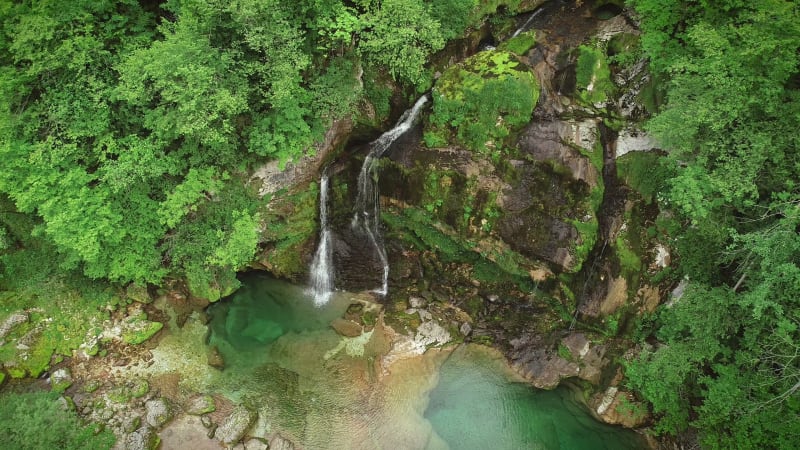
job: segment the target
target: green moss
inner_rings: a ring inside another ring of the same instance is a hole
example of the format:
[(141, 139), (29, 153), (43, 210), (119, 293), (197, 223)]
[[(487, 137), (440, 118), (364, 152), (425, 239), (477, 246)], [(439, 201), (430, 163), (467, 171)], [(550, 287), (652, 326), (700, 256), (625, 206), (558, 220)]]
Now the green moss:
[(131, 392), (129, 388), (125, 386), (118, 386), (108, 391), (106, 395), (109, 400), (115, 403), (122, 404), (129, 402), (131, 398)]
[(84, 393), (92, 393), (96, 391), (101, 385), (100, 381), (96, 380), (89, 380), (84, 384), (83, 389)]
[(131, 327), (124, 330), (122, 334), (122, 341), (130, 345), (138, 345), (148, 340), (161, 330), (163, 327), (163, 323), (159, 322), (153, 322), (145, 320), (135, 321)]
[(601, 48), (585, 45), (581, 45), (578, 50), (579, 51), (576, 70), (576, 85), (578, 89), (579, 98), (589, 105), (605, 102), (613, 94), (614, 88), (609, 67), (605, 57), (605, 53)]
[(28, 449), (108, 449), (114, 445), (115, 439), (114, 434), (94, 424), (84, 424), (72, 409), (65, 411), (59, 403), (57, 394), (38, 392), (34, 393), (14, 394), (10, 393), (0, 396), (0, 432), (4, 437), (3, 448)]
[(133, 386), (131, 390), (131, 396), (134, 398), (141, 398), (149, 392), (150, 388), (149, 384), (145, 379), (141, 379), (136, 381)]
[(497, 49), (503, 51), (507, 51), (519, 55), (525, 55), (530, 49), (534, 47), (536, 43), (535, 36), (535, 31), (528, 31), (518, 35), (518, 36), (505, 41), (499, 45)]
[(623, 233), (618, 236), (615, 243), (615, 250), (620, 263), (621, 268), (626, 277), (626, 278), (632, 275), (637, 274), (641, 271), (642, 262), (640, 258), (628, 242), (626, 234)]
[(559, 343), (557, 350), (557, 353), (559, 357), (568, 361), (571, 361), (573, 358), (571, 351), (562, 343)]
[(109, 288), (77, 276), (73, 278), (56, 278), (28, 285), (19, 284), (16, 289), (4, 292), (0, 298), (0, 322), (15, 311), (29, 309), (30, 320), (14, 328), (5, 339), (5, 344), (0, 347), (0, 362), (10, 366), (7, 374), (17, 379), (27, 375), (37, 377), (50, 367), (51, 361), (62, 356), (70, 356), (84, 341), (97, 335), (97, 327), (108, 315), (104, 307), (119, 301), (115, 291)]
[(230, 268), (212, 268), (202, 265), (192, 265), (187, 269), (186, 276), (187, 286), (192, 296), (208, 300), (210, 302), (215, 302), (232, 294), (240, 287), (240, 283), (236, 277), (236, 272)]
[(267, 228), (263, 236), (272, 247), (267, 256), (268, 269), (276, 275), (290, 278), (305, 271), (306, 267), (302, 257), (306, 252), (306, 248), (317, 234), (317, 218), (319, 189), (317, 183), (311, 183), (306, 189), (292, 193), (281, 191), (275, 194), (269, 209), (263, 213), (266, 218)]
[(447, 69), (437, 82), (433, 92), (433, 110), (426, 127), (429, 141), (437, 144), (446, 133), (453, 133), (456, 140), (472, 150), (488, 154), (505, 149), (504, 140), (513, 132), (528, 123), (539, 96), (538, 82), (530, 69), (519, 62), (516, 56), (506, 51), (483, 51), (460, 63)]
[(51, 390), (54, 392), (59, 393), (63, 393), (67, 389), (73, 384), (72, 381), (66, 380), (59, 382), (53, 382), (51, 385)]
[(6, 377), (6, 374), (4, 372), (0, 371), (0, 385), (1, 387)]
[(575, 263), (571, 269), (571, 273), (579, 271), (597, 241), (599, 228), (599, 224), (596, 218), (592, 217), (591, 219), (585, 222), (577, 220), (572, 221), (573, 226), (575, 227), (579, 235), (578, 242), (574, 250)]

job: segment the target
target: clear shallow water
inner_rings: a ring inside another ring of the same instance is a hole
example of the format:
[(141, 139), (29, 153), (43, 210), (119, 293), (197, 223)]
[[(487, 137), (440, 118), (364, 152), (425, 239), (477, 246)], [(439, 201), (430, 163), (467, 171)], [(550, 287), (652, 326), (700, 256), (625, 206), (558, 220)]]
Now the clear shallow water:
[(603, 424), (593, 419), (573, 397), (573, 393), (567, 388), (545, 391), (533, 389), (527, 384), (514, 382), (499, 355), (479, 347), (461, 346), (441, 366), (439, 383), (430, 394), (430, 401), (424, 415), (433, 425), (435, 431), (454, 449), (573, 449), (578, 450), (599, 449), (636, 449), (645, 447), (640, 438), (632, 431)]
[(598, 423), (573, 399), (566, 388), (550, 392), (538, 391), (517, 380), (499, 353), (486, 347), (463, 345), (452, 351), (430, 351), (422, 356), (398, 360), (386, 370), (381, 365), (381, 356), (389, 349), (384, 335), (377, 331), (363, 347), (363, 357), (347, 356), (345, 350), (332, 357), (325, 357), (343, 341), (329, 326), (331, 320), (342, 315), (354, 296), (346, 293), (335, 293), (330, 302), (319, 309), (314, 306), (313, 295), (302, 288), (264, 276), (246, 277), (241, 288), (233, 297), (211, 307), (209, 343), (218, 347), (226, 362), (226, 369), (211, 388), (235, 400), (256, 406), (272, 431), (277, 430), (307, 449), (626, 449), (644, 448), (634, 432)]

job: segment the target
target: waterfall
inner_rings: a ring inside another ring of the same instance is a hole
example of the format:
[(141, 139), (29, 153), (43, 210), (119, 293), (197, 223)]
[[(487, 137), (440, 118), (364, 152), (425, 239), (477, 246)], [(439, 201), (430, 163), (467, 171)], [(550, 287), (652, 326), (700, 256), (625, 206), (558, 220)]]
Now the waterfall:
[(330, 299), (333, 289), (333, 263), (331, 242), (331, 233), (328, 222), (327, 211), (327, 202), (329, 178), (327, 170), (323, 170), (323, 174), (320, 181), (320, 204), (319, 209), (320, 231), (319, 243), (310, 268), (310, 283), (315, 305), (320, 306), (326, 304)]
[(417, 100), (412, 108), (403, 114), (396, 125), (371, 143), (371, 148), (363, 163), (358, 179), (358, 192), (351, 224), (352, 229), (360, 232), (367, 238), (374, 248), (383, 270), (381, 287), (374, 291), (381, 295), (386, 295), (388, 291), (388, 282), (389, 266), (386, 251), (383, 245), (380, 229), (378, 179), (375, 163), (387, 150), (394, 141), (411, 128), (422, 107), (429, 99), (424, 95)]
[(527, 29), (530, 25), (536, 16), (544, 10), (544, 9), (540, 7), (540, 8), (533, 12), (523, 25), (519, 28), (512, 34), (511, 38), (515, 38), (516, 37)]

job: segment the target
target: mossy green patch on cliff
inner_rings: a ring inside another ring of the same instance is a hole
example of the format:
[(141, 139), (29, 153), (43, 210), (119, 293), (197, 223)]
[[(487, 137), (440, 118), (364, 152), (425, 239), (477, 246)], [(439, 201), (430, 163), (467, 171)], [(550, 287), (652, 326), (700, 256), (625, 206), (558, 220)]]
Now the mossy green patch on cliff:
[(269, 246), (262, 261), (274, 275), (292, 278), (305, 270), (306, 264), (303, 258), (307, 247), (316, 234), (317, 228), (318, 194), (318, 183), (312, 182), (303, 190), (291, 193), (285, 190), (280, 191), (275, 194), (265, 215), (267, 219), (267, 225), (264, 236)]
[(614, 85), (611, 79), (611, 73), (606, 58), (604, 50), (595, 46), (581, 45), (578, 50), (578, 55), (576, 71), (576, 80), (579, 98), (589, 105), (593, 105), (607, 101), (614, 91)]
[(517, 55), (525, 55), (529, 50), (535, 46), (536, 42), (535, 35), (535, 31), (531, 30), (520, 34), (517, 36), (502, 42), (497, 48), (498, 50), (511, 52)]
[(529, 277), (529, 269), (533, 267), (533, 263), (523, 256), (513, 251), (500, 241), (490, 238), (473, 241), (460, 235), (456, 230), (435, 220), (427, 211), (409, 206), (401, 211), (386, 211), (381, 216), (390, 228), (391, 235), (404, 241), (420, 250), (434, 251), (442, 263), (466, 263), (472, 266), (472, 277), (484, 283), (492, 284), (505, 283), (515, 284), (524, 289), (529, 290), (533, 287)]
[(444, 71), (433, 90), (433, 112), (429, 118), (425, 134), (425, 143), (431, 147), (441, 145), (453, 134), (456, 140), (472, 150), (485, 153), (503, 150), (505, 138), (528, 122), (539, 97), (538, 82), (530, 68), (521, 63), (515, 55), (506, 51), (483, 51)]

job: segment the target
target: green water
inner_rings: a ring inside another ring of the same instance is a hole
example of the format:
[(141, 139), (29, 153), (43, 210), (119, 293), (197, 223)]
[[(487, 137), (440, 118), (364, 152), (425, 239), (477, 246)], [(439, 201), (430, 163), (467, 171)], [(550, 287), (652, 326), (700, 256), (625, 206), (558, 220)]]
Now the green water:
[(573, 393), (567, 388), (560, 388), (553, 391), (536, 390), (525, 384), (512, 382), (504, 371), (503, 362), (477, 348), (461, 347), (441, 366), (439, 383), (430, 394), (430, 400), (425, 416), (445, 442), (455, 449), (573, 449), (577, 450), (598, 449), (636, 449), (644, 447), (641, 438), (629, 430), (600, 423), (591, 417), (573, 398)]
[(237, 401), (255, 405), (271, 430), (278, 430), (306, 449), (627, 449), (644, 448), (634, 432), (598, 423), (573, 399), (566, 388), (544, 393), (519, 382), (495, 350), (479, 346), (459, 346), (454, 352), (428, 351), (423, 355), (401, 359), (387, 367), (381, 365), (382, 355), (388, 348), (377, 331), (366, 344), (363, 356), (348, 356), (344, 350), (332, 356), (331, 351), (345, 341), (328, 326), (331, 320), (342, 315), (354, 298), (352, 294), (338, 293), (323, 308), (315, 308), (310, 294), (302, 288), (263, 276), (250, 276), (244, 280), (244, 286), (232, 297), (211, 308), (209, 344), (217, 346), (225, 359), (226, 367), (214, 388)]

